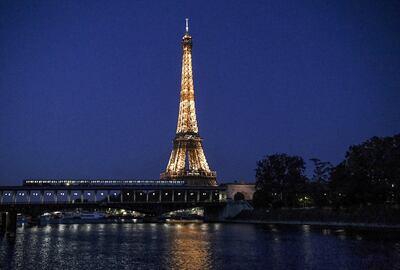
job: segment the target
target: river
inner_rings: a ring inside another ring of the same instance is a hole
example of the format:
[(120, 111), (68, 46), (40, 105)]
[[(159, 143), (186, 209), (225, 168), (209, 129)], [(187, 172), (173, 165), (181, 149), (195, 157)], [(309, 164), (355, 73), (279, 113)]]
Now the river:
[(342, 229), (330, 229), (305, 225), (299, 226), (283, 226), (242, 224), (194, 223), (168, 223), (166, 224), (91, 224), (49, 225), (42, 227), (20, 227), (14, 237), (4, 235), (0, 237), (0, 269), (7, 269), (169, 269), (322, 269), (400, 269), (400, 234), (386, 231), (362, 231)]

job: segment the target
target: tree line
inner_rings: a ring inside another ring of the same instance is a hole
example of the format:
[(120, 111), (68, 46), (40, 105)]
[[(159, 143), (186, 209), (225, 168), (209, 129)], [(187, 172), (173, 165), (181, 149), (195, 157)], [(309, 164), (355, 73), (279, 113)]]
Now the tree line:
[(400, 201), (400, 134), (389, 137), (373, 137), (358, 145), (350, 146), (346, 153), (344, 160), (335, 166), (329, 162), (325, 162), (315, 158), (311, 159), (314, 168), (312, 177), (307, 177), (305, 173), (305, 160), (299, 156), (293, 156), (283, 153), (268, 155), (263, 159), (257, 162), (256, 175), (256, 191), (253, 198), (253, 202), (256, 207), (308, 207), (312, 206), (321, 207), (345, 207), (384, 204), (398, 205)]

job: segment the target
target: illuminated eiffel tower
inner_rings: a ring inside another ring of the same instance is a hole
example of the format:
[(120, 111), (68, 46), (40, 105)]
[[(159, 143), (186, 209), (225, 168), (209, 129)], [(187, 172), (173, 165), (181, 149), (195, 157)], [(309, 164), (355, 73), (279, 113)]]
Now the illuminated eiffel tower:
[(192, 67), (192, 38), (189, 34), (188, 29), (188, 19), (186, 19), (186, 32), (182, 40), (183, 53), (181, 86), (179, 111), (177, 128), (175, 138), (173, 142), (173, 148), (166, 170), (160, 176), (161, 179), (177, 179), (184, 180), (189, 185), (216, 185), (216, 172), (210, 170), (202, 146), (202, 139), (199, 135), (198, 130), (198, 126), (196, 118), (195, 101)]

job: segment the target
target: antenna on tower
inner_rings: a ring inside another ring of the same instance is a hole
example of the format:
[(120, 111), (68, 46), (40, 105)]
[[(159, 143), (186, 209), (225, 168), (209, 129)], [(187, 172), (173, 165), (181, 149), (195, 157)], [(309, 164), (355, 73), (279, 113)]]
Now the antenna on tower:
[(187, 17), (186, 19), (186, 31), (188, 34), (189, 30), (189, 22), (188, 24), (189, 19)]

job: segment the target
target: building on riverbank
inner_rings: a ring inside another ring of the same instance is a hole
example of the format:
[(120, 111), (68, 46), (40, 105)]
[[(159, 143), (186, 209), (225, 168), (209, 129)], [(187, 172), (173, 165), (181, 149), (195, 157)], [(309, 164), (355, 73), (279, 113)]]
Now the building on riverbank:
[(251, 201), (256, 190), (255, 187), (255, 183), (235, 182), (231, 183), (226, 183), (219, 185), (222, 187), (226, 187), (226, 195), (227, 199), (231, 199), (234, 200), (236, 195), (242, 194), (245, 200)]

